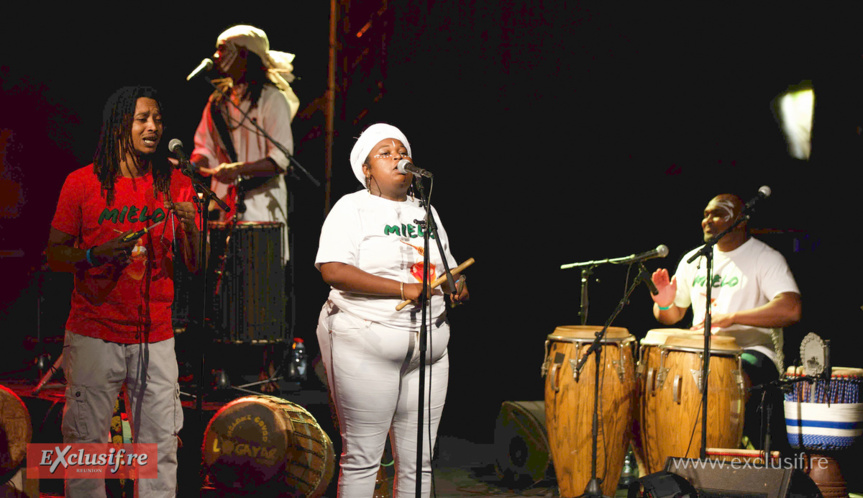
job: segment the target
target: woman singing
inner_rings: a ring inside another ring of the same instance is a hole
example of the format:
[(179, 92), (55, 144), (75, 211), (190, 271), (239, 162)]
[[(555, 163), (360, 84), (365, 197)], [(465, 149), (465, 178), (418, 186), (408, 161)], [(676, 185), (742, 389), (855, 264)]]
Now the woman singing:
[[(396, 469), (394, 496), (415, 496), (416, 479), (419, 367), (419, 338), (421, 311), (418, 301), (422, 292), (424, 219), (426, 210), (409, 193), (413, 175), (400, 173), (396, 166), (401, 159), (410, 159), (410, 145), (401, 131), (387, 124), (374, 124), (364, 131), (355, 144), (350, 155), (353, 172), (366, 189), (344, 196), (334, 206), (323, 226), (315, 264), (332, 290), (319, 318), (317, 334), (338, 418), (343, 442), (338, 488), (340, 498), (372, 496), (388, 432), (393, 447)], [(422, 489), (427, 497), (431, 479), (431, 454), (447, 392), (449, 326), (446, 320), (446, 305), (443, 292), (447, 292), (455, 304), (469, 299), (464, 276), (460, 276), (455, 289), (433, 289), (427, 316), (428, 343), (424, 401), (424, 433), (422, 468)], [(429, 276), (432, 280), (444, 272), (443, 256), (451, 269), (457, 265), (450, 251), (446, 232), (433, 208), (431, 208), (444, 254), (440, 254), (436, 243), (431, 240)], [(403, 299), (415, 303), (397, 312), (396, 307)]]

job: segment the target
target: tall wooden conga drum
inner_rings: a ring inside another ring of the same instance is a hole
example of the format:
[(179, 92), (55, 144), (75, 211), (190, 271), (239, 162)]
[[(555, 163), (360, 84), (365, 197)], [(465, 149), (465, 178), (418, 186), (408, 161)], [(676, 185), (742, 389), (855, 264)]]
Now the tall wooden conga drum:
[[(549, 444), (561, 497), (573, 497), (582, 495), (591, 478), (592, 460), (592, 427), (596, 378), (596, 357), (593, 353), (576, 376), (575, 366), (603, 327), (593, 326), (560, 326), (547, 337), (543, 371), (546, 376), (545, 389), (546, 422)], [(633, 414), (636, 404), (635, 354), (635, 339), (625, 328), (610, 327), (602, 343), (599, 379), (599, 400), (596, 475), (601, 481), (603, 494), (610, 496), (615, 493), (628, 445)]]
[(310, 497), (320, 496), (325, 492), (334, 472), (335, 457), (331, 441), (312, 416), (303, 408), (286, 400), (270, 396), (256, 395), (237, 399), (227, 404), (216, 413), (209, 423), (204, 436), (203, 461), (208, 480), (220, 489), (257, 489), (263, 494), (279, 491)]
[[(648, 474), (661, 471), (668, 457), (698, 458), (702, 444), (701, 379), (703, 368), (704, 339), (702, 335), (669, 335), (659, 348), (658, 361), (654, 375), (646, 382), (641, 397), (640, 419), (641, 438)], [(741, 350), (732, 336), (712, 336), (711, 343), (708, 383), (707, 447), (722, 448), (737, 448), (741, 440), (744, 420), (744, 384), (741, 360)]]
[(664, 345), (667, 338), (674, 335), (692, 336), (701, 337), (701, 336), (686, 329), (667, 328), (649, 330), (645, 336), (640, 342), (636, 370), (638, 382), (638, 404), (634, 421), (633, 444), (640, 467), (640, 472), (648, 473), (646, 461), (649, 454), (658, 454), (656, 438), (647, 438), (642, 435), (644, 420), (654, 421), (657, 415), (655, 397), (657, 393), (657, 378), (660, 372), (660, 348)]

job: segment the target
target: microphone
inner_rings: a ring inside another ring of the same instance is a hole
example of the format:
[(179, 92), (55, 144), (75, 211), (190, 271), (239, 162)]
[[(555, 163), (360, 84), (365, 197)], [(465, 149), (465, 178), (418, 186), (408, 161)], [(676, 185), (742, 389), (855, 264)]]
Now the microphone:
[(428, 171), (421, 168), (417, 167), (406, 159), (403, 159), (398, 162), (397, 167), (398, 171), (403, 174), (411, 173), (416, 176), (428, 178), (432, 178), (433, 177), (432, 173)]
[(203, 73), (208, 72), (213, 69), (213, 61), (208, 58), (204, 58), (201, 62), (186, 78), (187, 82), (192, 79)]
[(628, 264), (645, 261), (646, 260), (656, 258), (663, 258), (667, 256), (669, 252), (668, 246), (662, 244), (653, 249), (653, 250), (620, 258), (609, 259), (609, 262), (613, 264)]
[(764, 185), (760, 187), (756, 196), (749, 200), (745, 205), (743, 211), (745, 212), (751, 210), (754, 205), (759, 201), (770, 196), (772, 192), (769, 186)]
[(220, 208), (226, 212), (230, 212), (230, 207), (221, 199), (205, 186), (200, 183), (195, 177), (195, 173), (197, 168), (190, 160), (188, 156), (184, 151), (182, 142), (179, 139), (175, 138), (169, 141), (168, 148), (170, 152), (177, 156), (179, 160), (179, 164), (177, 168), (181, 170), (183, 174), (191, 178), (193, 183), (198, 191), (203, 190), (212, 200), (218, 204)]
[(183, 147), (181, 140), (175, 138), (169, 141), (168, 148), (170, 152), (177, 156), (181, 165), (193, 171), (195, 169), (190, 160), (187, 154), (184, 152)]

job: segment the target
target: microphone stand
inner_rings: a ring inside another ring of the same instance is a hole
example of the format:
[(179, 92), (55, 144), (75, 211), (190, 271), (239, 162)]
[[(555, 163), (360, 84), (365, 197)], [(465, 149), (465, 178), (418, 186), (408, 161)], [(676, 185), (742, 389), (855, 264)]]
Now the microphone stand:
[[(430, 254), (430, 236), (433, 234), (440, 254), (448, 284), (451, 289), (455, 289), (454, 280), (449, 268), (431, 211), (431, 205), (429, 199), (426, 195), (421, 179), (417, 178), (414, 182), (420, 195), (420, 199), (425, 209), (425, 229), (423, 235), (424, 242), (423, 263), (423, 276), (421, 296), (420, 300), (421, 306), (421, 322), (419, 342), (419, 354), (420, 358), (419, 373), (418, 400), (417, 449), (415, 496), (422, 497), (423, 446), (423, 438), (425, 379), (427, 344), (428, 331), (427, 326), (427, 316), (432, 298), (427, 297), (429, 288)], [(429, 447), (430, 452), (434, 449)]]
[[(306, 179), (312, 183), (316, 187), (320, 187), (320, 182), (315, 178), (295, 159), (293, 155), (286, 147), (276, 140), (265, 130), (257, 123), (256, 119), (249, 119), (248, 122), (250, 122), (257, 132), (264, 137), (284, 154), (288, 159), (292, 167), (301, 172), (305, 175)], [(246, 117), (247, 113), (242, 111), (217, 85), (213, 83), (211, 78), (205, 77), (205, 79), (222, 97), (221, 101), (226, 101), (238, 111)]]
[[(230, 212), (230, 207), (197, 178), (189, 162), (182, 161), (177, 168), (190, 179), (197, 194), (195, 198), (196, 208), (201, 219), (199, 252), (198, 261), (198, 273), (200, 280), (200, 287), (203, 298), (201, 304), (197, 334), (203, 333), (207, 318), (207, 268), (208, 264), (207, 243), (208, 220), (206, 215), (208, 206), (210, 201), (216, 202), (225, 212)], [(197, 384), (196, 409), (201, 416), (204, 395), (203, 388), (205, 373), (205, 350), (202, 344), (199, 349), (200, 355), (200, 370)]]
[(595, 333), (595, 339), (584, 353), (574, 369), (574, 375), (577, 379), (590, 355), (594, 354), (595, 361), (594, 400), (592, 419), (592, 449), (591, 478), (585, 488), (583, 497), (594, 498), (604, 498), (601, 487), (602, 480), (597, 477), (598, 439), (599, 395), (602, 343), (606, 335), (608, 328), (625, 306), (634, 290), (644, 281), (651, 278), (643, 264), (639, 262), (639, 273), (603, 326), (601, 330)]
[[(216, 203), (227, 213), (231, 209), (209, 188), (200, 181), (194, 173), (192, 165), (186, 159), (182, 159), (177, 167), (185, 176), (189, 177), (196, 192), (195, 199), (196, 210), (200, 218), (200, 239), (197, 276), (200, 280), (200, 291), (203, 298), (200, 303), (199, 322), (192, 327), (199, 338), (204, 335), (207, 317), (207, 268), (208, 264), (207, 243), (208, 238), (207, 233), (208, 229), (207, 208), (211, 200)], [(200, 340), (197, 349), (200, 367), (197, 382), (197, 394), (193, 396), (195, 400), (195, 409), (202, 424), (205, 422), (203, 412), (204, 385), (206, 365), (205, 358), (206, 354), (205, 341)], [(199, 460), (196, 465), (198, 477), (198, 487), (203, 486), (205, 478), (202, 471), (201, 463)], [(190, 310), (190, 318), (195, 315)], [(203, 440), (199, 440), (202, 445)]]
[[(208, 76), (204, 78), (222, 97), (221, 101), (226, 101), (236, 110), (244, 116), (244, 121), (250, 122), (257, 132), (278, 149), (288, 158), (290, 165), (287, 172), (296, 177), (295, 171), (300, 171), (308, 181), (317, 188), (320, 188), (320, 182), (305, 169), (285, 146), (276, 140), (253, 119), (245, 120), (247, 113), (242, 111)], [(285, 228), (288, 232), (288, 241), (290, 292), (289, 304), (291, 317), (290, 330), (290, 336), (293, 340), (296, 318), (296, 297), (294, 281), (296, 273), (294, 244), (295, 244), (293, 232), (289, 229), (294, 215), (294, 197), (289, 195), (287, 219), (288, 224)], [(278, 368), (268, 381), (272, 381), (280, 376), (285, 363), (284, 357)], [(285, 176), (286, 188), (291, 191), (288, 187), (288, 175)], [(290, 354), (290, 348), (286, 348), (285, 355)]]
[(587, 321), (589, 304), (588, 295), (588, 287), (589, 281), (594, 269), (598, 266), (604, 264), (631, 264), (637, 262), (641, 264), (641, 260), (634, 259), (632, 255), (624, 257), (611, 258), (566, 264), (560, 266), (560, 270), (582, 267), (581, 280), (580, 309), (578, 314), (581, 318), (581, 325), (586, 325)]
[(701, 439), (700, 460), (707, 460), (707, 436), (708, 380), (710, 356), (711, 326), (711, 314), (713, 267), (713, 247), (727, 234), (743, 222), (750, 219), (749, 213), (751, 207), (744, 209), (734, 222), (727, 228), (706, 242), (697, 252), (687, 259), (687, 263), (691, 263), (700, 256), (704, 256), (706, 260), (705, 301), (704, 336), (703, 361), (701, 376), (702, 390), (701, 411), (702, 415), (701, 426)]

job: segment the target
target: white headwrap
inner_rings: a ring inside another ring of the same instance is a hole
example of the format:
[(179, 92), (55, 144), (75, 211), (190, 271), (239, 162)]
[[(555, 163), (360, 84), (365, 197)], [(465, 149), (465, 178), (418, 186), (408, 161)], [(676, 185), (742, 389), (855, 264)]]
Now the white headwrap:
[(362, 166), (374, 146), (382, 140), (389, 138), (400, 140), (407, 150), (408, 156), (412, 156), (410, 144), (403, 133), (397, 128), (391, 125), (383, 123), (378, 123), (370, 126), (362, 133), (353, 147), (350, 156), (350, 160), (353, 172), (360, 183), (365, 187), (366, 185), (364, 176)]
[(228, 45), (228, 51), (233, 51), (237, 46), (245, 48), (259, 56), (267, 70), (267, 76), (286, 96), (290, 103), (292, 120), (299, 109), (299, 100), (291, 88), (289, 83), (294, 81), (292, 61), (296, 55), (289, 53), (270, 50), (267, 36), (264, 31), (249, 25), (238, 25), (230, 28), (220, 34), (217, 40), (217, 47), (222, 44)]

